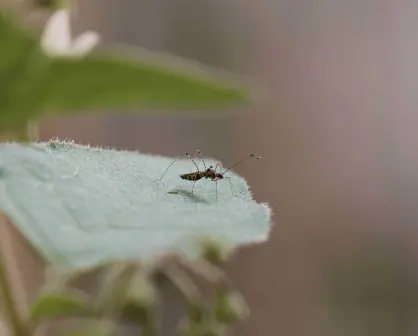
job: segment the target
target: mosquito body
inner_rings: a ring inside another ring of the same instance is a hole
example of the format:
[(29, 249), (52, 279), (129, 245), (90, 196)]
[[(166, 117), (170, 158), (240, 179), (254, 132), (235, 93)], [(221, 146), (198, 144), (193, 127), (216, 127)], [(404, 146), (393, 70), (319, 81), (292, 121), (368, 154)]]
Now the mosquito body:
[[(224, 174), (231, 169), (241, 164), (248, 159), (252, 158), (257, 159), (261, 159), (261, 157), (255, 157), (253, 153), (238, 162), (231, 167), (222, 172), (217, 172), (217, 168), (220, 167), (219, 162), (214, 168), (213, 166), (207, 167), (205, 162), (201, 154), (200, 150), (197, 150), (197, 153), (202, 161), (205, 169), (201, 171), (196, 163), (190, 155), (186, 151), (184, 156), (187, 156), (193, 163), (197, 169), (197, 171), (191, 173), (181, 174), (180, 177), (182, 179), (193, 182), (192, 193), (193, 195), (195, 182), (205, 178), (215, 182), (216, 184), (216, 201), (218, 197), (217, 194), (217, 181), (223, 179), (228, 179), (230, 183), (231, 191), (232, 193), (232, 185), (230, 177), (225, 177)], [(174, 163), (183, 156), (179, 156), (169, 165), (162, 175), (158, 181), (159, 181), (163, 178), (165, 174)]]
[(199, 171), (191, 173), (188, 173), (180, 175), (180, 178), (190, 181), (197, 181), (203, 178), (210, 179), (214, 181), (217, 179), (221, 179), (223, 178), (222, 174), (216, 172), (212, 165), (210, 167), (203, 171)]

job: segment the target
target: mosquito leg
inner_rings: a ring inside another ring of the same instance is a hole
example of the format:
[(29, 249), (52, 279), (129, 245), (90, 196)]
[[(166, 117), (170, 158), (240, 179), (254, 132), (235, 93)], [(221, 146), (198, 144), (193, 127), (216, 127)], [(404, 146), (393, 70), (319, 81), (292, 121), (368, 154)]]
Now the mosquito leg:
[(191, 193), (193, 194), (194, 193), (194, 189), (196, 181), (193, 181), (193, 184)]
[(196, 152), (197, 154), (201, 160), (204, 166), (205, 170), (207, 170), (207, 167), (204, 160), (202, 155), (199, 149), (198, 148)]
[[(218, 181), (217, 179), (215, 180), (216, 186), (216, 202), (218, 199), (218, 187), (217, 185)], [(216, 174), (216, 172), (217, 168), (222, 166), (221, 165), (219, 162), (215, 167), (214, 170)]]
[[(184, 155), (182, 155), (180, 156), (179, 156), (174, 160), (172, 162), (163, 173), (161, 177), (157, 180), (153, 181), (156, 182), (161, 181), (164, 176), (172, 165), (182, 157)], [(196, 163), (188, 153), (189, 152), (185, 152), (184, 154), (186, 156), (191, 160), (196, 167), (198, 172), (200, 172), (198, 167)]]
[(172, 162), (163, 173), (160, 178), (154, 181), (154, 182), (161, 181), (164, 176), (169, 169), (175, 162), (181, 158), (181, 156), (178, 157), (174, 160)]
[(229, 182), (232, 196), (233, 194), (234, 196), (234, 192), (232, 186), (231, 178), (229, 177), (224, 177), (225, 180), (226, 178)]
[(185, 155), (192, 161), (195, 166), (197, 170), (197, 172), (200, 172), (198, 165), (196, 163), (190, 155), (186, 152), (185, 151)]
[(221, 165), (219, 162), (215, 167), (214, 170), (216, 171), (217, 168), (222, 166)]

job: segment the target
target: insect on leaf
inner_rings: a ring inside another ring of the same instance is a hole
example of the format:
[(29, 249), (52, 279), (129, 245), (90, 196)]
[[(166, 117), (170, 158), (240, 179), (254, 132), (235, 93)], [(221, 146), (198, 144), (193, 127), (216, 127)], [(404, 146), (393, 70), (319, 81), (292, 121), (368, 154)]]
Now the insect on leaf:
[[(245, 180), (234, 173), (228, 172), (233, 188), (233, 195), (228, 181), (218, 181), (218, 198), (216, 202), (216, 183), (204, 178), (197, 182), (192, 196), (191, 191), (192, 182), (181, 180), (180, 174), (192, 171), (194, 165), (188, 160), (178, 160), (161, 181), (156, 181), (174, 158), (148, 155), (134, 152), (85, 147), (66, 142), (53, 141), (25, 145), (12, 143), (0, 145), (0, 210), (6, 215), (41, 254), (48, 261), (68, 269), (77, 269), (92, 266), (106, 261), (151, 258), (165, 252), (181, 252), (190, 258), (198, 258), (200, 251), (197, 242), (207, 237), (219, 240), (229, 250), (241, 245), (265, 241), (268, 237), (270, 226), (270, 210), (266, 204), (259, 204), (253, 200)], [(209, 159), (205, 163), (214, 165), (216, 161)]]

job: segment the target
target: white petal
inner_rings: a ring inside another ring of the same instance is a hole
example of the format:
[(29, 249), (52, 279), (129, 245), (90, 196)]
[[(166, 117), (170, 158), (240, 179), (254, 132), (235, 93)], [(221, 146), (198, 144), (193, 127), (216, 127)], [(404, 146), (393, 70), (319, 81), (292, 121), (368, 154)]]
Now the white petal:
[(86, 31), (75, 39), (74, 40), (71, 49), (71, 54), (74, 55), (84, 55), (88, 53), (99, 43), (100, 39), (100, 37), (96, 32), (92, 31)]
[(55, 54), (65, 53), (70, 47), (71, 38), (70, 31), (70, 22), (69, 11), (62, 9), (55, 12), (50, 18), (47, 22), (44, 29), (41, 40), (41, 45), (46, 53)]

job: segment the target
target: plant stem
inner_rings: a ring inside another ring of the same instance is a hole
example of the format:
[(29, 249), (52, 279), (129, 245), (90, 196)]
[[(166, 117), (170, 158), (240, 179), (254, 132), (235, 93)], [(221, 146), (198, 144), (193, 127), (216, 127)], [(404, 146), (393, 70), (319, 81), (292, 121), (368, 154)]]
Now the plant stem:
[(12, 328), (14, 336), (27, 336), (26, 332), (20, 317), (18, 311), (17, 307), (13, 299), (12, 291), (12, 287), (9, 281), (2, 257), (0, 253), (0, 296), (3, 302), (2, 306), (4, 310), (5, 315), (7, 315), (7, 319), (9, 323), (9, 327)]

